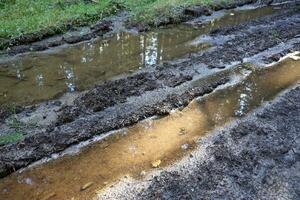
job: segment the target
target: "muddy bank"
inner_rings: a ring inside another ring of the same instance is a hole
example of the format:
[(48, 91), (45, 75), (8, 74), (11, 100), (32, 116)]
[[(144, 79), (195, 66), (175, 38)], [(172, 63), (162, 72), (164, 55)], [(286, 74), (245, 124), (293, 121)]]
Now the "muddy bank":
[(226, 26), (235, 25), (245, 22), (281, 12), (283, 6), (273, 6), (261, 7), (245, 6), (237, 9), (229, 10), (222, 10), (205, 17), (203, 26), (195, 26), (188, 24), (173, 25), (162, 28), (158, 28), (144, 33), (140, 33), (118, 32), (111, 37), (97, 39), (72, 45), (67, 45), (63, 47), (41, 52), (34, 52), (27, 54), (16, 56), (9, 59), (0, 60), (0, 104), (4, 104), (13, 102), (20, 105), (28, 105), (50, 99), (54, 99), (66, 92), (75, 92), (87, 90), (91, 88), (96, 84), (123, 74), (130, 74), (140, 68), (148, 68), (174, 59), (183, 58), (197, 52), (203, 51), (214, 45), (203, 42), (197, 42), (200, 35), (204, 35), (217, 28), (219, 29)]
[[(240, 25), (223, 28), (214, 31), (207, 37), (202, 37), (194, 42), (200, 42), (204, 40), (214, 42), (217, 37), (220, 41), (215, 46), (201, 53), (197, 53), (183, 60), (171, 63), (166, 63), (141, 70), (129, 76), (105, 82), (91, 90), (79, 95), (71, 104), (64, 104), (56, 101), (29, 108), (19, 115), (20, 119), (33, 115), (35, 111), (42, 107), (43, 115), (38, 115), (37, 121), (42, 124), (32, 124), (24, 129), (25, 140), (0, 147), (0, 161), (1, 177), (6, 175), (29, 164), (53, 153), (62, 151), (69, 146), (103, 133), (130, 125), (151, 116), (168, 114), (172, 109), (186, 106), (194, 98), (212, 92), (215, 88), (228, 82), (232, 74), (231, 67), (245, 61), (262, 63), (268, 58), (287, 50), (295, 50), (299, 47), (300, 19), (299, 8), (291, 5), (291, 9), (283, 9), (282, 12)], [(198, 79), (202, 81), (197, 85), (192, 83)], [(219, 70), (226, 67), (225, 71)]]
[(223, 128), (206, 138), (199, 140), (199, 147), (192, 153), (177, 164), (166, 170), (162, 170), (158, 175), (148, 176), (146, 181), (131, 181), (125, 180), (113, 187), (109, 188), (103, 192), (99, 192), (98, 199), (195, 199), (204, 198), (208, 196), (219, 199), (230, 198), (238, 199), (242, 198), (251, 199), (299, 199), (300, 195), (299, 191), (300, 171), (299, 161), (300, 159), (299, 149), (300, 145), (299, 141), (300, 125), (300, 106), (299, 102), (300, 94), (299, 84), (296, 88), (277, 98), (271, 103), (240, 121), (235, 122), (226, 128)]
[(59, 34), (61, 30), (44, 30), (37, 33), (27, 34), (17, 38), (6, 40), (0, 42), (0, 55), (5, 54), (14, 55), (27, 52), (38, 51), (42, 51), (50, 48), (68, 44), (72, 44), (98, 37), (102, 37), (106, 33), (119, 29), (121, 24), (121, 26), (127, 26), (127, 29), (135, 29), (139, 31), (143, 31), (148, 30), (153, 27), (183, 22), (204, 15), (210, 15), (214, 11), (225, 9), (232, 9), (244, 5), (257, 3), (259, 5), (270, 5), (274, 3), (286, 2), (284, 0), (274, 1), (273, 0), (267, 1), (243, 0), (231, 1), (233, 2), (216, 1), (209, 6), (196, 6), (185, 8), (179, 8), (180, 12), (176, 13), (176, 16), (172, 17), (158, 17), (155, 24), (135, 23), (131, 23), (129, 14), (125, 12), (121, 12), (115, 17), (108, 17), (88, 27), (80, 27), (76, 28), (76, 25), (67, 25), (69, 31), (64, 34)]
[[(5, 178), (0, 181), (0, 196), (6, 199), (21, 200), (25, 194), (30, 199), (42, 199), (50, 194), (55, 194), (54, 199), (90, 199), (95, 196), (95, 192), (113, 183), (124, 176), (138, 178), (142, 178), (155, 167), (164, 167), (177, 161), (196, 147), (195, 143), (199, 138), (209, 134), (213, 130), (231, 121), (249, 114), (252, 110), (271, 100), (281, 92), (293, 85), (300, 79), (300, 62), (289, 58), (272, 67), (251, 70), (239, 67), (234, 75), (234, 81), (199, 99), (194, 99), (186, 108), (173, 110), (168, 116), (149, 118), (129, 127), (124, 128), (102, 135), (94, 137), (92, 139), (73, 146), (60, 153), (51, 155), (50, 159), (45, 159)], [(202, 81), (195, 81), (192, 85), (202, 85)], [(83, 192), (80, 188), (84, 186), (91, 186)], [(293, 59), (300, 59), (296, 55)]]
[[(257, 62), (261, 61), (261, 64), (266, 61), (273, 62), (278, 60), (270, 59), (279, 54), (275, 51), (267, 51), (271, 48), (284, 43), (288, 44), (288, 41), (293, 40), (291, 46), (287, 45), (279, 50), (282, 56), (287, 51), (291, 52), (299, 50), (300, 39), (297, 38), (300, 33), (300, 15), (297, 10), (290, 10), (274, 16), (268, 16), (262, 19), (227, 28), (216, 30), (212, 33), (206, 41), (212, 42), (214, 39), (228, 37), (231, 39), (221, 39), (223, 43), (211, 48), (203, 53), (195, 54), (185, 61), (177, 63), (167, 63), (144, 72), (139, 72), (136, 74), (126, 78), (107, 82), (94, 88), (74, 101), (74, 106), (62, 108), (62, 113), (59, 117), (58, 123), (61, 124), (72, 122), (74, 118), (95, 112), (103, 111), (105, 108), (126, 102), (126, 99), (131, 96), (139, 96), (145, 92), (157, 90), (161, 88), (174, 88), (202, 74), (206, 69), (210, 70), (216, 68), (221, 69), (246, 62)], [(261, 59), (252, 56), (262, 53)], [(202, 35), (197, 42), (203, 41)], [(272, 33), (276, 34), (275, 37)]]
[(87, 116), (83, 118), (79, 118), (76, 122), (70, 123), (66, 126), (58, 126), (33, 135), (30, 135), (23, 140), (15, 144), (8, 145), (1, 147), (1, 155), (2, 177), (13, 171), (28, 165), (33, 162), (52, 153), (61, 151), (71, 145), (90, 138), (97, 134), (103, 133), (133, 124), (143, 119), (159, 114), (167, 114), (173, 108), (187, 105), (195, 96), (200, 96), (212, 92), (214, 88), (227, 82), (228, 78), (222, 78), (211, 83), (206, 83), (199, 87), (191, 89), (177, 96), (167, 96), (167, 98), (155, 103), (149, 103), (149, 105), (126, 104), (122, 106), (116, 106), (115, 108), (106, 110), (103, 112)]

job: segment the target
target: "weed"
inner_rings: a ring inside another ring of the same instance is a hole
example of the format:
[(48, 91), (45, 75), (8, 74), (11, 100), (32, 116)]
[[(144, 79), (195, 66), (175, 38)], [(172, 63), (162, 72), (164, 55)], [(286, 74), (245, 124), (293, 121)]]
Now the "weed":
[(0, 40), (2, 44), (7, 39), (19, 37), (25, 34), (44, 32), (50, 32), (57, 33), (66, 31), (69, 25), (78, 26), (95, 22), (97, 20), (109, 15), (115, 14), (118, 10), (123, 9), (130, 12), (133, 20), (140, 21), (150, 22), (154, 23), (156, 19), (162, 16), (167, 17), (174, 17), (179, 12), (181, 8), (191, 5), (200, 4), (210, 4), (212, 0), (0, 0)]
[(7, 120), (7, 125), (12, 129), (14, 129), (14, 132), (1, 136), (0, 137), (0, 146), (3, 145), (16, 142), (24, 138), (24, 134), (22, 132), (25, 126), (21, 122), (17, 120), (16, 115), (16, 113), (17, 107), (13, 105), (9, 107), (7, 107), (7, 111), (8, 110), (10, 117)]
[(3, 145), (13, 143), (21, 140), (25, 137), (24, 136), (21, 132), (16, 132), (2, 136), (0, 136), (0, 145)]
[(15, 116), (11, 116), (8, 120), (8, 123), (9, 127), (14, 129), (18, 131), (20, 131), (24, 126), (21, 122), (17, 120)]
[(271, 32), (271, 35), (273, 39), (279, 41), (277, 42), (281, 42), (282, 41), (279, 36), (279, 33), (275, 30)]

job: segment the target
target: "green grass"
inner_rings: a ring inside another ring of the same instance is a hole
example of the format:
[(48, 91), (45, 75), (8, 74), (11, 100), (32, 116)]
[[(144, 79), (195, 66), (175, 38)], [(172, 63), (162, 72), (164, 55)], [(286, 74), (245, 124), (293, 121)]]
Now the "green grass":
[(3, 145), (13, 143), (21, 140), (25, 137), (24, 136), (21, 132), (15, 132), (7, 135), (1, 136), (0, 137), (0, 145)]
[[(11, 133), (6, 135), (0, 136), (0, 146), (3, 145), (13, 143), (21, 140), (24, 139), (24, 134), (22, 133), (22, 129), (25, 127), (24, 124), (23, 124), (14, 117), (16, 116), (12, 116), (7, 119), (7, 124), (10, 128), (14, 129), (14, 132)], [(15, 114), (16, 112), (16, 107), (14, 106), (12, 106), (8, 109), (12, 110), (10, 112)]]
[[(175, 19), (182, 10), (184, 8), (191, 5), (208, 5), (212, 3), (214, 1), (210, 0), (142, 0), (137, 3), (133, 0), (130, 1), (130, 0), (125, 3), (126, 7), (132, 11), (133, 20), (140, 21), (152, 24), (156, 25), (155, 24), (157, 19), (161, 19), (161, 17), (168, 18), (166, 17), (171, 17)], [(137, 5), (139, 6), (134, 6)]]
[(111, 0), (99, 0), (99, 3), (86, 3), (82, 0), (81, 1), (71, 0), (22, 0), (4, 0), (7, 2), (3, 4), (0, 13), (0, 38), (10, 38), (17, 37), (25, 33), (30, 33), (47, 29), (52, 29), (56, 31), (58, 29), (64, 30), (67, 24), (80, 24), (96, 20), (106, 15), (113, 13), (116, 9)]
[(114, 14), (120, 9), (124, 9), (128, 11), (132, 14), (132, 19), (137, 21), (154, 22), (156, 18), (163, 15), (167, 17), (175, 15), (179, 8), (195, 4), (207, 4), (211, 2), (211, 0), (0, 0), (0, 40), (15, 38), (25, 34), (44, 31), (45, 30), (56, 33), (65, 31), (68, 24), (79, 26), (85, 24), (94, 22), (106, 16)]

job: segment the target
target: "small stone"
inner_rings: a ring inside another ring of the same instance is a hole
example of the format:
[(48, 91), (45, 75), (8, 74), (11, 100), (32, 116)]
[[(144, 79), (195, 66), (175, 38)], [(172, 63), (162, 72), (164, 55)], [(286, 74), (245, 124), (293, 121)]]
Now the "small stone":
[(188, 144), (185, 144), (181, 145), (181, 147), (183, 150), (187, 150), (189, 147), (189, 145)]
[(90, 182), (86, 184), (81, 187), (81, 191), (83, 191), (91, 187), (94, 183), (92, 182)]
[(146, 174), (145, 170), (144, 172), (143, 170), (140, 174), (141, 176), (145, 176)]
[(53, 105), (57, 106), (61, 106), (62, 104), (62, 102), (58, 100), (56, 101), (55, 102), (54, 100)]
[(158, 168), (160, 166), (161, 162), (161, 160), (157, 160), (151, 163), (153, 168)]

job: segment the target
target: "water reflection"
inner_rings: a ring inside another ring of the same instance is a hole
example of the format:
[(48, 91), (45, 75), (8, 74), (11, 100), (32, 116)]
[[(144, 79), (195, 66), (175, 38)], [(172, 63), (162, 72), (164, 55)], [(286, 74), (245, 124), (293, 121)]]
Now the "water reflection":
[(256, 87), (256, 83), (254, 82), (249, 82), (247, 83), (246, 83), (244, 88), (241, 89), (243, 90), (239, 92), (239, 95), (237, 107), (235, 111), (235, 115), (237, 116), (241, 116), (245, 115), (248, 111), (249, 107), (248, 109), (249, 101), (250, 103), (253, 98), (253, 93)]
[(0, 93), (8, 92), (4, 98), (0, 98), (0, 103), (14, 102), (19, 103), (29, 103), (33, 101), (48, 99), (66, 91), (71, 92), (79, 90), (83, 90), (100, 81), (104, 81), (116, 75), (123, 73), (127, 73), (135, 69), (161, 63), (162, 61), (182, 56), (188, 53), (200, 50), (207, 45), (189, 45), (188, 42), (200, 34), (189, 27), (183, 26), (180, 27), (165, 29), (138, 35), (127, 33), (118, 33), (115, 37), (104, 40), (97, 40), (75, 45), (74, 46), (46, 53), (34, 53), (20, 57), (14, 61), (0, 64)]
[(65, 83), (67, 87), (69, 92), (74, 92), (76, 89), (75, 81), (74, 68), (71, 66), (63, 66), (61, 65), (60, 67), (63, 71), (65, 79)]
[(228, 13), (219, 18), (201, 26), (197, 29), (187, 26), (178, 26), (161, 29), (139, 35), (126, 33), (118, 33), (113, 37), (108, 39), (91, 41), (63, 48), (58, 49), (53, 52), (33, 53), (26, 55), (20, 56), (13, 60), (5, 63), (0, 63), (0, 104), (11, 103), (25, 104), (52, 98), (67, 91), (72, 92), (86, 89), (99, 82), (104, 81), (114, 76), (124, 73), (128, 73), (141, 67), (146, 67), (189, 54), (206, 48), (210, 45), (195, 41), (200, 36), (207, 33), (213, 29), (231, 24), (238, 24), (244, 21), (273, 13), (274, 9), (271, 7), (266, 7), (253, 10), (234, 11), (234, 17)]
[[(267, 101), (272, 99), (281, 91), (293, 85), (300, 80), (300, 61), (293, 61), (289, 59), (277, 65), (267, 69), (256, 70), (241, 82), (236, 85), (230, 86), (214, 92), (199, 100), (193, 102), (182, 111), (178, 110), (166, 117), (153, 120), (150, 119), (139, 123), (128, 128), (119, 130), (105, 139), (91, 145), (75, 156), (67, 156), (26, 170), (20, 173), (15, 173), (1, 180), (0, 181), (0, 196), (4, 199), (8, 199), (23, 200), (25, 195), (29, 199), (42, 199), (54, 193), (56, 195), (51, 199), (93, 199), (96, 190), (101, 189), (111, 183), (126, 175), (130, 175), (137, 178), (151, 170), (153, 161), (160, 160), (162, 167), (185, 155), (195, 146), (195, 141), (216, 127), (221, 126), (233, 119), (238, 117), (242, 114), (246, 114), (261, 105), (262, 101)], [(80, 188), (90, 182), (94, 183), (92, 187), (82, 193)]]

